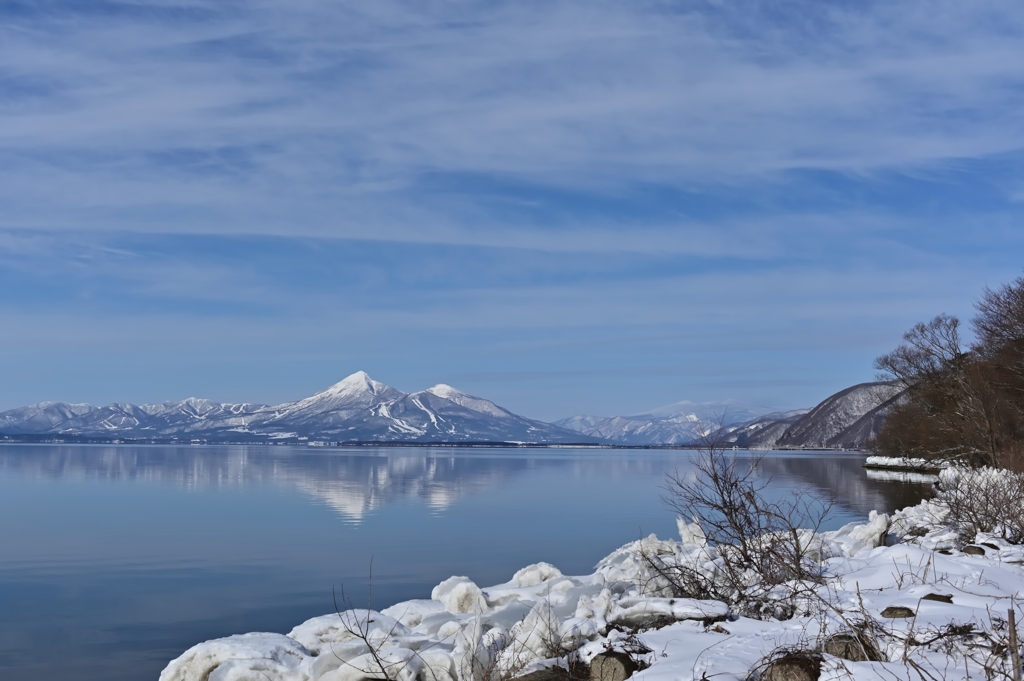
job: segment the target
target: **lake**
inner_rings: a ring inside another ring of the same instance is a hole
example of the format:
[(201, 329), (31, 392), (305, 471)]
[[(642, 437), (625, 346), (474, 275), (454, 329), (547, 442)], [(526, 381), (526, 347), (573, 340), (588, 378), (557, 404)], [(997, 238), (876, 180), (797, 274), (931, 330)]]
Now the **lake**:
[[(286, 632), (305, 619), (348, 606), (382, 608), (401, 600), (429, 597), (431, 588), (450, 575), (466, 575), (482, 586), (508, 581), (518, 568), (540, 561), (551, 562), (567, 574), (583, 574), (614, 549), (645, 534), (676, 537), (675, 517), (660, 500), (665, 473), (687, 470), (693, 452), (682, 450), (391, 448), (330, 448), (258, 446), (198, 446), (0, 445), (0, 676), (7, 681), (71, 678), (81, 681), (155, 679), (168, 661), (201, 640), (251, 631)], [(863, 519), (870, 509), (891, 510), (916, 503), (929, 489), (929, 484), (870, 479), (861, 466), (865, 457), (851, 452), (771, 452), (761, 464), (777, 490), (804, 488), (832, 493), (838, 502), (828, 528)]]

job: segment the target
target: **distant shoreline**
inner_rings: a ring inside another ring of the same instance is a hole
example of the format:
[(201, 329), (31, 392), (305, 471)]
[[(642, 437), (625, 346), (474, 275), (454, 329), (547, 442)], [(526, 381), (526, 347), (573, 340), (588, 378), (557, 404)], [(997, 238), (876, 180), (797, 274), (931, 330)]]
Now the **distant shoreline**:
[[(241, 441), (154, 439), (137, 439), (127, 438), (105, 439), (70, 436), (56, 438), (52, 436), (10, 435), (0, 434), (0, 444), (102, 445), (125, 446), (153, 445), (174, 446), (287, 446), (300, 447), (305, 446), (316, 449), (355, 447), (375, 448), (380, 447), (493, 449), (498, 448), (646, 450), (701, 450), (705, 445), (693, 444), (652, 444), (648, 445), (608, 444), (588, 442), (578, 443), (548, 443), (492, 442), (488, 441), (466, 442), (350, 441), (321, 442), (290, 439), (284, 440), (255, 440)], [(727, 451), (787, 451), (794, 452), (807, 451), (846, 452), (864, 454), (866, 450), (843, 448), (815, 448), (783, 447), (768, 449), (749, 450), (745, 448), (729, 446), (722, 448)]]

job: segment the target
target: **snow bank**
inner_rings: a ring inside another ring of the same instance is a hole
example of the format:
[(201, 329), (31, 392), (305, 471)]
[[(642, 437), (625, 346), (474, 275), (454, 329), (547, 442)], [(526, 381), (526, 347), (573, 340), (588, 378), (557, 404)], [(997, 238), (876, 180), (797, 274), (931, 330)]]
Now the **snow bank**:
[(292, 674), (312, 657), (312, 653), (293, 638), (273, 633), (249, 633), (205, 642), (195, 646), (170, 663), (162, 672), (160, 678), (181, 681), (225, 681), (229, 679), (246, 678), (240, 674), (244, 671), (252, 675), (263, 673), (270, 678), (298, 678)]
[(864, 466), (870, 468), (875, 468), (912, 471), (926, 471), (943, 469), (951, 465), (948, 462), (939, 460), (928, 460), (920, 458), (888, 457), (880, 456), (870, 456), (866, 458)]
[[(880, 661), (852, 661), (821, 654), (822, 679), (939, 679), (984, 678), (987, 670), (1008, 675), (1005, 614), (1024, 596), (1024, 548), (988, 533), (975, 536), (976, 546), (964, 546), (955, 529), (948, 526), (949, 510), (941, 501), (926, 501), (890, 515), (872, 513), (867, 521), (822, 534), (804, 531), (801, 540), (823, 565), (824, 583), (807, 585), (794, 618), (784, 621), (740, 618), (724, 602), (676, 597), (662, 573), (679, 565), (714, 577), (719, 555), (696, 524), (679, 521), (680, 540), (663, 540), (652, 535), (623, 546), (598, 563), (592, 575), (566, 576), (550, 564), (540, 563), (518, 570), (507, 583), (481, 588), (466, 577), (450, 577), (432, 590), (431, 599), (402, 602), (382, 611), (354, 610), (312, 618), (287, 634), (245, 634), (198, 644), (168, 664), (160, 681), (225, 681), (235, 679), (264, 679), (268, 681), (359, 681), (366, 678), (399, 681), (498, 681), (548, 666), (565, 663), (569, 654), (586, 663), (608, 649), (630, 652), (648, 667), (635, 674), (639, 681), (676, 681), (683, 679), (741, 680), (780, 647), (820, 651), (826, 638), (859, 627), (877, 642)], [(950, 485), (966, 473), (943, 471), (943, 480)]]

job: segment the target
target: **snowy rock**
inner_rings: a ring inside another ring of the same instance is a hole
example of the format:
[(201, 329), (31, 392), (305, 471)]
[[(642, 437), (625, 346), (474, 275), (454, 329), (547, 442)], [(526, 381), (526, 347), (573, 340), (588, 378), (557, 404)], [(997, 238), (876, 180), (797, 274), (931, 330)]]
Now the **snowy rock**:
[(522, 587), (535, 586), (557, 577), (561, 577), (562, 573), (554, 566), (548, 563), (542, 562), (521, 569), (514, 574), (512, 582), (518, 586)]
[(316, 681), (359, 681), (367, 679), (376, 679), (394, 681), (414, 681), (424, 665), (414, 651), (403, 648), (389, 646), (378, 650), (373, 654), (367, 654), (353, 658), (321, 674)]
[(356, 609), (313, 618), (293, 628), (288, 636), (300, 643), (315, 655), (340, 644), (363, 638), (369, 644), (380, 644), (396, 636), (406, 636), (411, 633), (409, 629), (394, 618), (372, 610)]
[(413, 628), (421, 624), (425, 617), (446, 612), (443, 604), (435, 600), (418, 599), (403, 602), (382, 610), (381, 614), (394, 618), (407, 627)]
[(441, 602), (446, 611), (453, 614), (470, 613), (486, 610), (488, 605), (481, 589), (467, 577), (454, 576), (438, 584), (431, 592), (431, 598)]
[(249, 633), (208, 641), (195, 646), (168, 664), (159, 677), (160, 681), (227, 681), (250, 678), (263, 674), (272, 679), (301, 680), (305, 677), (298, 672), (299, 665), (309, 657), (310, 651), (293, 638), (271, 633)]

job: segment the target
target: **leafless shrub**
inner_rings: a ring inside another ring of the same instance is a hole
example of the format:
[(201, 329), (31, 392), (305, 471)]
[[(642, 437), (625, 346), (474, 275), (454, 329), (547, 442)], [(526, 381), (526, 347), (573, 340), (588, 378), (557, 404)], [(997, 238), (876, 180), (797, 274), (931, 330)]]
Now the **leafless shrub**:
[(771, 479), (760, 474), (760, 462), (764, 455), (737, 456), (708, 439), (693, 460), (693, 473), (674, 472), (666, 477), (664, 502), (683, 518), (692, 518), (700, 527), (718, 559), (713, 561), (667, 561), (662, 557), (644, 556), (648, 570), (671, 583), (675, 596), (716, 599), (733, 604), (741, 614), (758, 618), (772, 617), (786, 619), (795, 615), (798, 594), (822, 583), (822, 568), (813, 537), (831, 511), (832, 501), (806, 492), (773, 497), (769, 490)]
[(989, 611), (987, 621), (950, 622), (940, 626), (909, 633), (904, 642), (905, 646), (904, 663), (915, 669), (921, 668), (914, 658), (920, 650), (940, 653), (951, 659), (963, 659), (969, 670), (971, 666), (982, 671), (988, 681), (1020, 681), (1022, 677), (1020, 644), (1016, 624), (1017, 605), (1012, 601), (1006, 617)]
[(377, 613), (371, 609), (372, 593), (372, 560), (371, 563), (371, 576), (368, 583), (367, 609), (356, 609), (342, 587), (341, 602), (345, 609), (340, 609), (337, 594), (333, 594), (335, 610), (343, 628), (353, 639), (361, 642), (368, 653), (359, 657), (361, 663), (357, 664), (345, 659), (336, 651), (332, 651), (335, 657), (345, 666), (355, 669), (369, 679), (380, 679), (384, 681), (408, 681), (412, 678), (422, 681), (440, 681), (428, 665), (424, 664), (420, 651), (407, 651), (407, 653), (397, 653), (396, 649), (387, 650), (389, 643), (393, 641), (400, 626), (396, 619), (390, 628), (382, 630), (374, 626)]
[(1009, 543), (1018, 544), (1024, 542), (1024, 506), (1021, 502), (1024, 497), (1024, 474), (989, 468), (974, 470), (957, 468), (944, 470), (940, 477), (940, 491), (936, 498), (949, 508), (948, 520), (956, 527), (964, 541), (974, 541), (978, 532), (998, 534)]

